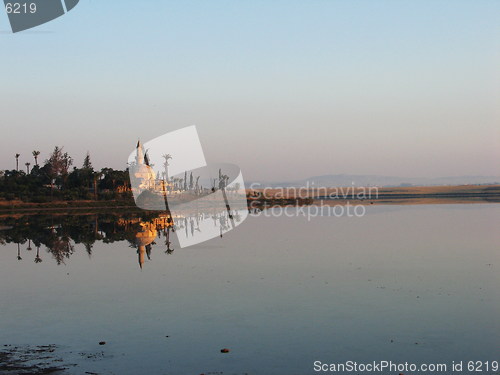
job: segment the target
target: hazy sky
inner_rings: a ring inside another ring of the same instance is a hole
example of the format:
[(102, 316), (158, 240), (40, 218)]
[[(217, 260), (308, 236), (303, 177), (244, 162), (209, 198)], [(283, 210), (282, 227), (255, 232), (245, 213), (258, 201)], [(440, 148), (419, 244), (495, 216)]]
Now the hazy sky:
[(88, 149), (96, 167), (123, 168), (139, 136), (143, 142), (183, 126), (197, 125), (208, 162), (238, 163), (247, 179), (284, 180), (339, 173), (434, 177), (461, 175), (500, 175), (500, 1), (450, 1), (406, 1), (350, 0), (340, 1), (290, 0), (174, 1), (130, 0), (112, 1), (82, 0), (76, 8), (63, 17), (25, 33), (11, 34), (6, 14), (0, 11), (0, 119), (1, 129), (0, 168), (15, 168), (14, 153), (21, 153), (20, 162), (31, 161), (31, 150), (40, 149), (44, 160), (54, 145), (63, 145), (79, 165)]

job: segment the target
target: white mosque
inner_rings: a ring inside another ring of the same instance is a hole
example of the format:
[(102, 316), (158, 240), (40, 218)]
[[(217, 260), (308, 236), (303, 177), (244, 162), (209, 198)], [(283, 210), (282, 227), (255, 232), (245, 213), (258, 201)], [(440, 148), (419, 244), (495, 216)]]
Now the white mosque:
[(135, 164), (131, 168), (131, 173), (137, 182), (136, 187), (141, 190), (154, 188), (156, 180), (156, 175), (153, 169), (149, 164), (149, 161), (147, 161), (147, 156), (144, 152), (143, 147), (140, 141), (138, 141), (136, 149), (136, 153)]
[(137, 143), (136, 150), (135, 163), (130, 166), (130, 174), (134, 182), (132, 188), (139, 190), (139, 192), (146, 190), (154, 191), (160, 194), (175, 193), (176, 191), (172, 182), (166, 179), (166, 173), (161, 178), (154, 170), (150, 164), (147, 152), (144, 151), (142, 143), (141, 144), (140, 139)]

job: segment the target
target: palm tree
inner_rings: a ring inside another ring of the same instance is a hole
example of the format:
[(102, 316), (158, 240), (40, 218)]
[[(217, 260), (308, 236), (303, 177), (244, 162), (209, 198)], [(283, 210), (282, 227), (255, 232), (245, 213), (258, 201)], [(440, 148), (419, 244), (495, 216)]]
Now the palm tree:
[(168, 179), (168, 168), (169, 164), (168, 160), (173, 158), (172, 157), (170, 154), (165, 154), (161, 156), (165, 159), (164, 165), (163, 163), (165, 170), (165, 181), (169, 180)]
[(31, 163), (27, 162), (26, 161), (25, 165), (27, 169), (27, 174), (29, 174), (29, 167)]
[(20, 154), (18, 153), (15, 154), (16, 162), (16, 171), (18, 171), (18, 161)]
[(38, 166), (38, 156), (40, 155), (40, 151), (34, 150), (32, 153), (33, 156), (35, 160), (35, 165)]

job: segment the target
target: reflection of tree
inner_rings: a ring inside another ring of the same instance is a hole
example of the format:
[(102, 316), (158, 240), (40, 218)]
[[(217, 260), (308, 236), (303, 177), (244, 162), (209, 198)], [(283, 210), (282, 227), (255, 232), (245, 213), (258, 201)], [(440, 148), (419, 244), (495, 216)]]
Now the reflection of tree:
[[(142, 258), (141, 263), (145, 258), (150, 259), (155, 246), (160, 243), (157, 238), (165, 237), (161, 241), (165, 254), (172, 254), (174, 250), (171, 234), (179, 230), (186, 236), (195, 237), (203, 228), (202, 222), (210, 220), (221, 234), (230, 228), (230, 219), (226, 211), (220, 213), (194, 212), (189, 215), (175, 218), (175, 222), (169, 214), (165, 213), (139, 211), (125, 214), (113, 213), (88, 214), (67, 216), (61, 215), (29, 215), (18, 217), (12, 217), (0, 218), (0, 226), (4, 228), (0, 233), (0, 244), (15, 244), (17, 248), (17, 259), (22, 261), (24, 257), (22, 253), (36, 247), (34, 262), (41, 264), (44, 250), (49, 253), (58, 265), (64, 264), (78, 248), (79, 244), (91, 256), (96, 242), (101, 242), (105, 244), (121, 241), (127, 241), (131, 247), (138, 249), (138, 253)], [(239, 222), (239, 216), (234, 216)], [(28, 246), (20, 246), (26, 243)]]
[(41, 263), (42, 261), (42, 260), (39, 254), (40, 247), (38, 246), (37, 245), (37, 250), (34, 262), (37, 263)]
[(173, 222), (171, 218), (169, 217), (167, 220), (168, 225), (165, 230), (164, 228), (165, 240), (165, 245), (167, 246), (167, 250), (164, 252), (168, 254), (172, 254), (174, 251), (174, 249), (170, 247), (171, 245), (170, 237), (170, 233), (171, 231), (174, 232)]
[[(28, 243), (27, 251), (31, 249), (31, 242), (38, 249), (35, 258), (36, 263), (41, 263), (40, 248), (45, 247), (47, 252), (52, 254), (57, 263), (61, 264), (74, 253), (76, 244), (82, 244), (90, 256), (94, 245), (97, 240), (106, 243), (111, 243), (117, 241), (130, 240), (132, 241), (142, 218), (140, 214), (132, 215), (126, 219), (113, 214), (97, 214), (93, 215), (67, 216), (34, 215), (17, 218), (10, 217), (0, 219), (0, 225), (10, 228), (0, 231), (0, 244), (14, 243), (18, 245), (18, 258), (22, 259), (20, 244)], [(145, 214), (143, 219), (148, 220), (156, 215)]]
[(55, 234), (52, 239), (47, 245), (48, 249), (52, 254), (58, 264), (64, 263), (64, 258), (68, 258), (72, 255), (74, 251), (74, 247), (67, 235), (59, 236)]

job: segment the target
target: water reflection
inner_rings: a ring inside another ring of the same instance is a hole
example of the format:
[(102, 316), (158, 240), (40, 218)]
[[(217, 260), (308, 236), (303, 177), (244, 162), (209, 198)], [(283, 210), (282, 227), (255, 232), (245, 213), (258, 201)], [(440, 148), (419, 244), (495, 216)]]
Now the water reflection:
[[(178, 237), (171, 235), (175, 233), (184, 240), (199, 237), (203, 238), (207, 232), (217, 230), (221, 237), (232, 227), (243, 220), (241, 213), (237, 211), (221, 212), (203, 212), (197, 211), (188, 216), (174, 217), (167, 213), (149, 213), (139, 212), (132, 214), (90, 214), (73, 216), (59, 215), (40, 215), (0, 218), (0, 244), (8, 244), (12, 243), (17, 245), (17, 252), (16, 256), (19, 261), (31, 259), (37, 264), (43, 262), (43, 250), (45, 250), (58, 265), (64, 264), (75, 251), (75, 245), (82, 245), (89, 257), (92, 257), (93, 248), (97, 241), (107, 244), (122, 241), (128, 242), (128, 247), (137, 249), (139, 267), (142, 269), (146, 260), (151, 260), (153, 247), (168, 255), (172, 254), (178, 245)], [(32, 253), (33, 246), (37, 249)]]
[(146, 255), (149, 261), (151, 257), (152, 246), (156, 244), (155, 240), (163, 233), (166, 237), (166, 241), (165, 243), (167, 247), (166, 253), (170, 254), (174, 251), (170, 247), (171, 243), (169, 239), (170, 233), (174, 226), (173, 221), (170, 217), (169, 217), (153, 221), (139, 222), (140, 230), (135, 235), (135, 244), (137, 247), (138, 261), (140, 267), (142, 270)]

